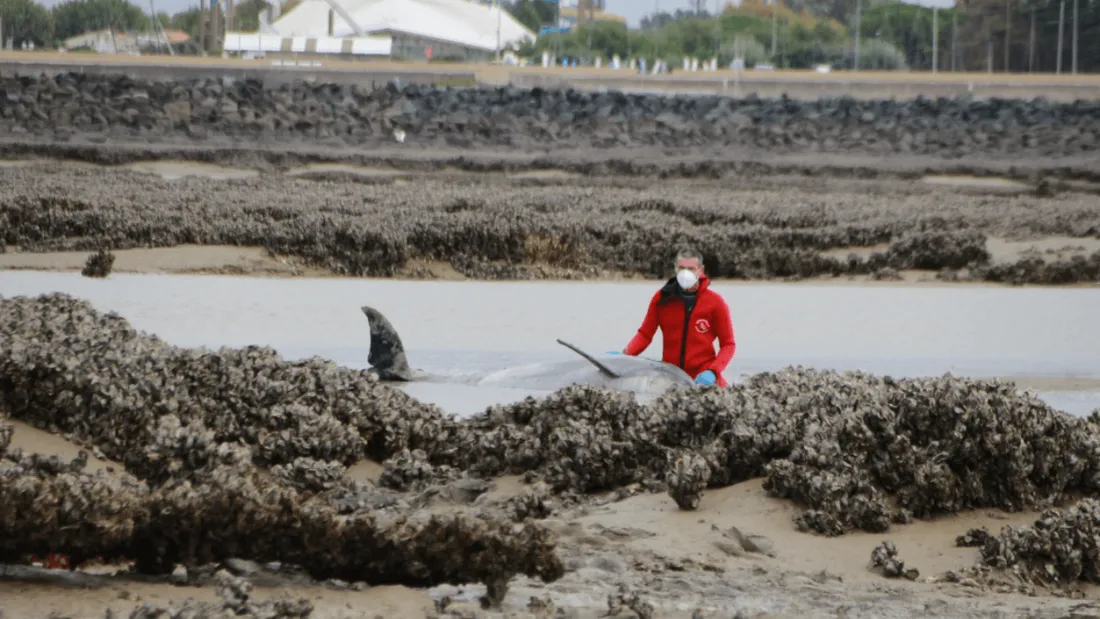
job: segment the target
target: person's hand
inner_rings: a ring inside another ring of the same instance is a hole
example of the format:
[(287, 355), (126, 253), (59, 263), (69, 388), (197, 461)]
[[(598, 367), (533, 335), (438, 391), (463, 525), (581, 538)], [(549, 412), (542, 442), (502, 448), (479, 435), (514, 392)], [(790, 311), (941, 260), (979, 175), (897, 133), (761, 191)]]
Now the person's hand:
[(695, 384), (703, 385), (707, 386), (715, 384), (716, 378), (716, 374), (711, 370), (706, 370), (697, 376), (695, 380)]

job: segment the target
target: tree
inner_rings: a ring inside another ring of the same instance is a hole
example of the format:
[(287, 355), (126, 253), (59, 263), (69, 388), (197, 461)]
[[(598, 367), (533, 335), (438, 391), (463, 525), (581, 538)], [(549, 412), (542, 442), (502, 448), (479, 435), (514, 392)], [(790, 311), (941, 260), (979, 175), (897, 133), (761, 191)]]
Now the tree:
[(269, 4), (264, 0), (244, 0), (234, 6), (234, 30), (241, 31), (254, 32), (259, 30), (259, 15), (269, 8)]
[(88, 32), (109, 27), (119, 30), (135, 30), (142, 31), (150, 29), (152, 25), (148, 15), (140, 8), (127, 0), (69, 0), (53, 8), (54, 34), (57, 39), (62, 40)]
[(170, 28), (185, 32), (193, 39), (197, 40), (200, 33), (200, 12), (198, 8), (192, 8), (185, 11), (172, 15), (169, 25)]
[(13, 45), (17, 48), (21, 47), (24, 42), (31, 42), (37, 47), (42, 47), (52, 43), (54, 39), (54, 23), (51, 15), (43, 6), (31, 0), (0, 0), (0, 19), (2, 19), (2, 34), (0, 34), (0, 42), (5, 42), (9, 38), (13, 39)]
[(553, 3), (542, 0), (512, 0), (503, 4), (504, 9), (508, 11), (513, 17), (531, 31), (537, 32), (544, 26), (554, 24), (557, 14), (557, 6)]

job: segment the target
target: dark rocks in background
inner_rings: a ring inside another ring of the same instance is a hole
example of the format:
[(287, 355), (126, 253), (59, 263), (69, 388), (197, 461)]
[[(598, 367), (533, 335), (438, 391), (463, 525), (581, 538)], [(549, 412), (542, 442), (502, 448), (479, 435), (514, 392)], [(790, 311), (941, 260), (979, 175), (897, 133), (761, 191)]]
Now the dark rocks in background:
[(390, 84), (381, 88), (301, 81), (268, 88), (256, 79), (213, 78), (158, 82), (111, 76), (60, 73), (0, 78), (0, 130), (20, 135), (63, 140), (82, 134), (97, 134), (112, 139), (218, 141), (324, 141), (335, 145), (360, 146), (394, 143), (394, 129), (404, 130), (408, 147), (451, 147), (504, 146), (521, 149), (644, 146), (675, 148), (724, 147), (775, 152), (816, 152), (907, 153), (956, 158), (978, 153), (1065, 155), (1096, 152), (1100, 147), (1100, 100), (1059, 103), (1042, 100), (916, 98), (903, 101), (824, 97), (812, 102), (780, 98), (635, 94), (515, 88), (461, 88)]

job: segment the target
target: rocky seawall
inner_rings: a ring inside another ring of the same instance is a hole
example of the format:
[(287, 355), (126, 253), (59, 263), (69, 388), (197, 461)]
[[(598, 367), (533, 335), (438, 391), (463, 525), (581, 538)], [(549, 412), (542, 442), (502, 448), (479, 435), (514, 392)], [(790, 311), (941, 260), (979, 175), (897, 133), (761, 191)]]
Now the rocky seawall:
[(108, 139), (114, 141), (190, 141), (210, 144), (304, 142), (359, 148), (399, 144), (411, 149), (488, 147), (513, 150), (600, 149), (649, 146), (684, 151), (735, 150), (777, 153), (847, 153), (929, 155), (952, 159), (984, 154), (1023, 158), (1090, 155), (1100, 151), (1100, 101), (1057, 103), (1041, 99), (1030, 100), (921, 98), (895, 101), (831, 98), (808, 101), (779, 98), (704, 96), (669, 96), (514, 88), (453, 88), (423, 85), (373, 87), (307, 82), (266, 86), (256, 79), (213, 78), (158, 82), (113, 75), (62, 73), (0, 78), (0, 130), (16, 139), (35, 140)]

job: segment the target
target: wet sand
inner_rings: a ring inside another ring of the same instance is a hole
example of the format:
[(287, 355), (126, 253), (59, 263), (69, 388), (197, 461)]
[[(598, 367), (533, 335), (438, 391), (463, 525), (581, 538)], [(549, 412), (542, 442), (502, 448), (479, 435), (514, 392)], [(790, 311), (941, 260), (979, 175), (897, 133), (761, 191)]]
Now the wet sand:
[[(607, 598), (621, 582), (656, 608), (656, 617), (689, 617), (696, 608), (705, 616), (794, 616), (877, 617), (928, 616), (977, 617), (1005, 611), (1012, 616), (1065, 616), (1083, 601), (1053, 597), (995, 594), (979, 587), (939, 582), (947, 572), (975, 565), (978, 549), (955, 547), (954, 539), (973, 527), (985, 527), (994, 533), (1006, 525), (1033, 522), (1039, 514), (984, 510), (894, 527), (884, 535), (853, 532), (835, 539), (796, 531), (791, 521), (796, 509), (789, 501), (769, 498), (758, 479), (706, 492), (696, 512), (681, 511), (667, 494), (642, 494), (619, 500), (610, 495), (592, 505), (566, 510), (543, 522), (557, 533), (559, 549), (569, 568), (563, 578), (548, 585), (522, 577), (515, 579), (499, 612), (484, 611), (474, 605), (484, 586), (443, 586), (424, 591), (401, 586), (351, 587), (316, 584), (274, 584), (258, 578), (252, 594), (257, 601), (283, 596), (306, 597), (314, 604), (313, 617), (433, 617), (433, 598), (453, 597), (453, 610), (473, 611), (465, 616), (538, 616), (527, 609), (531, 598), (547, 599), (567, 617), (607, 617)], [(0, 579), (0, 608), (7, 617), (45, 617), (54, 612), (76, 619), (103, 617), (109, 609), (121, 617), (145, 603), (165, 606), (189, 599), (217, 601), (213, 588), (133, 581), (118, 577), (106, 586), (89, 590)], [(44, 455), (75, 456), (79, 449), (61, 438), (14, 421), (13, 447)], [(916, 581), (886, 579), (868, 568), (871, 550), (887, 538), (895, 543), (906, 566), (920, 571)], [(525, 486), (517, 477), (501, 477), (485, 499), (499, 499), (518, 494)], [(380, 466), (373, 462), (362, 462), (348, 470), (357, 479), (376, 479)], [(89, 469), (119, 465), (92, 457)], [(434, 506), (432, 511), (447, 511), (444, 504)]]
[[(114, 250), (113, 272), (141, 274), (223, 274), (265, 277), (343, 277), (324, 269), (312, 266), (293, 256), (273, 256), (263, 248), (216, 245), (179, 245), (171, 247)], [(1075, 256), (1086, 256), (1100, 250), (1100, 239), (1052, 236), (1023, 240), (991, 238), (986, 242), (994, 264), (1008, 264), (1028, 256), (1037, 255), (1049, 259), (1066, 259)], [(6, 252), (0, 254), (0, 270), (29, 270), (63, 272), (80, 272), (91, 252), (75, 251), (45, 252), (21, 252), (15, 247), (8, 247)], [(894, 285), (949, 286), (958, 285), (938, 279), (935, 273), (926, 271), (900, 271), (897, 279), (877, 279), (871, 276), (812, 277), (790, 282), (795, 285)], [(444, 261), (411, 260), (404, 267), (396, 278), (460, 281), (470, 279)], [(886, 245), (863, 248), (832, 250), (821, 253), (840, 257), (853, 253), (864, 256), (886, 249)], [(609, 277), (605, 274), (601, 279), (612, 281), (638, 278), (631, 275)], [(997, 286), (1002, 284), (966, 281), (966, 285)], [(1078, 286), (1100, 285), (1096, 283), (1072, 284)], [(746, 285), (762, 282), (738, 281)]]

